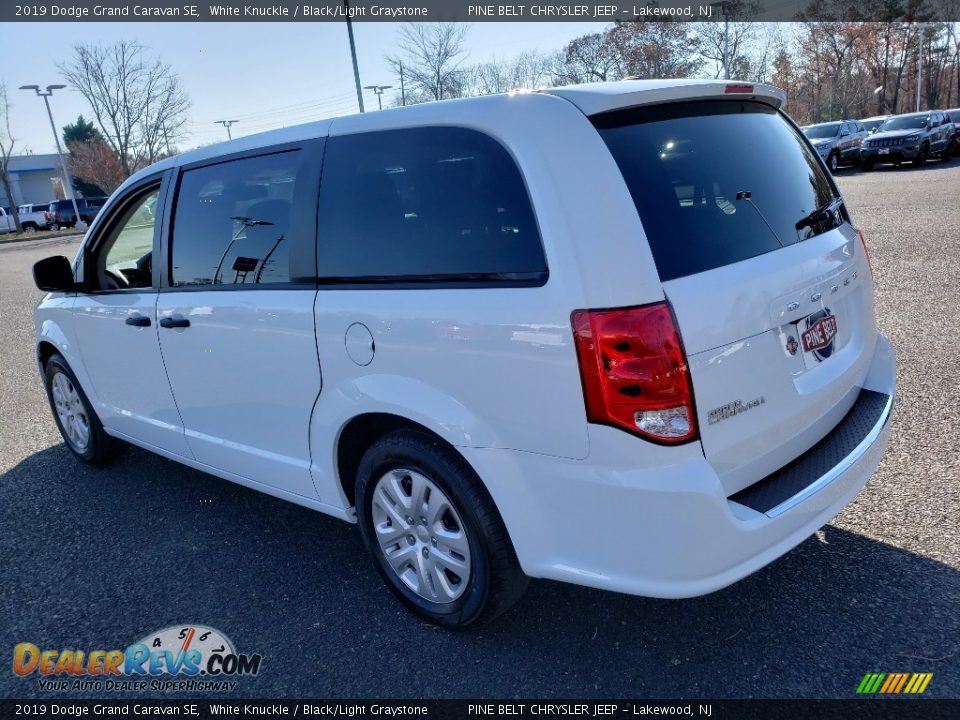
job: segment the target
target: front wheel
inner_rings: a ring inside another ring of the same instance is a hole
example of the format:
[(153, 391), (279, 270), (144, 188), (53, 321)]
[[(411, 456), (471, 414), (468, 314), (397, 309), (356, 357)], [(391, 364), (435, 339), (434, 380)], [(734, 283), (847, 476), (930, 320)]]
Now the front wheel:
[(492, 619), (515, 603), (527, 586), (528, 578), (523, 574), (502, 519), (480, 479), (461, 456), (437, 438), (416, 430), (399, 430), (381, 437), (366, 451), (359, 465), (356, 490), (358, 519), (363, 542), (388, 586), (410, 609), (434, 623), (455, 629)]
[(47, 395), (58, 428), (68, 449), (81, 461), (97, 465), (106, 464), (115, 454), (117, 441), (107, 435), (73, 373), (62, 356), (55, 353), (47, 362), (45, 373)]
[(916, 167), (922, 167), (925, 165), (928, 158), (929, 150), (927, 145), (923, 144), (920, 149), (916, 158), (914, 159), (912, 164)]

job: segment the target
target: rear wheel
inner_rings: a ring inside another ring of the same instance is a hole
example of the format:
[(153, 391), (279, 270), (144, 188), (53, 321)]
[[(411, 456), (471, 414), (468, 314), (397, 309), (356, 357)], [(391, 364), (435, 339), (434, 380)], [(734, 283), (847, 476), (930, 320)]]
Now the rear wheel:
[(22, 225), (24, 234), (25, 233), (31, 234), (37, 232), (37, 226), (31, 223)]
[(828, 168), (830, 169), (831, 173), (835, 173), (837, 171), (839, 164), (839, 153), (835, 151), (829, 155), (828, 160)]
[(954, 154), (954, 150), (952, 142), (947, 144), (942, 154), (941, 155), (941, 159), (946, 162), (952, 160)]
[(45, 373), (47, 395), (58, 428), (68, 448), (79, 460), (96, 465), (106, 464), (116, 453), (117, 441), (105, 433), (99, 420), (71, 370), (62, 356), (55, 353), (47, 362)]
[(413, 611), (439, 625), (457, 628), (492, 619), (513, 605), (527, 587), (528, 578), (523, 574), (502, 519), (482, 483), (463, 458), (440, 440), (420, 430), (399, 430), (381, 437), (366, 451), (359, 466), (356, 490), (358, 519), (363, 542), (388, 586)]

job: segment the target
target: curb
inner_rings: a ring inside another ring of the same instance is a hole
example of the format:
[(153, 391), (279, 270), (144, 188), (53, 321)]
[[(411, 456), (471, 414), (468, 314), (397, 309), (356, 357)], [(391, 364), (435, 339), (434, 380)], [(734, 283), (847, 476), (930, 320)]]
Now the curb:
[(83, 230), (72, 230), (65, 232), (61, 232), (40, 237), (19, 237), (11, 239), (5, 239), (0, 235), (0, 246), (9, 245), (26, 242), (35, 242), (75, 236), (81, 236), (87, 231)]

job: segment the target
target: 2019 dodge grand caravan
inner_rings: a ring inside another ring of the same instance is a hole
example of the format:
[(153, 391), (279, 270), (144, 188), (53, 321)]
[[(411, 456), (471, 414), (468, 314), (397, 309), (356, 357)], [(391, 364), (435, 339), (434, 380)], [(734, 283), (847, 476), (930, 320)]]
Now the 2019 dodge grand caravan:
[(161, 161), (124, 182), (97, 217), (73, 263), (57, 256), (37, 263), (34, 279), (48, 293), (36, 310), (38, 367), (65, 443), (83, 461), (106, 463), (119, 439), (199, 469), (354, 523), (386, 584), (412, 609), (438, 624), (460, 626), (491, 618), (517, 600), (530, 576), (643, 595), (678, 599), (717, 590), (768, 564), (826, 523), (859, 493), (884, 454), (895, 392), (894, 349), (874, 326), (872, 275), (863, 240), (817, 151), (783, 112), (784, 93), (766, 85), (667, 80), (621, 82), (445, 102), (345, 117), (249, 137)]

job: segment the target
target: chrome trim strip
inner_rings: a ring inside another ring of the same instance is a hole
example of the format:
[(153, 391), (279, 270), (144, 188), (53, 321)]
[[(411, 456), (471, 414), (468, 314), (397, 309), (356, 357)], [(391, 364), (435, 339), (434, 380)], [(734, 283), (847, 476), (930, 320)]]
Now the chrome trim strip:
[(856, 448), (838, 464), (825, 474), (793, 496), (789, 498), (765, 513), (769, 518), (774, 518), (788, 511), (831, 483), (844, 473), (864, 455), (876, 441), (890, 419), (894, 397), (891, 393), (881, 414), (881, 418)]

